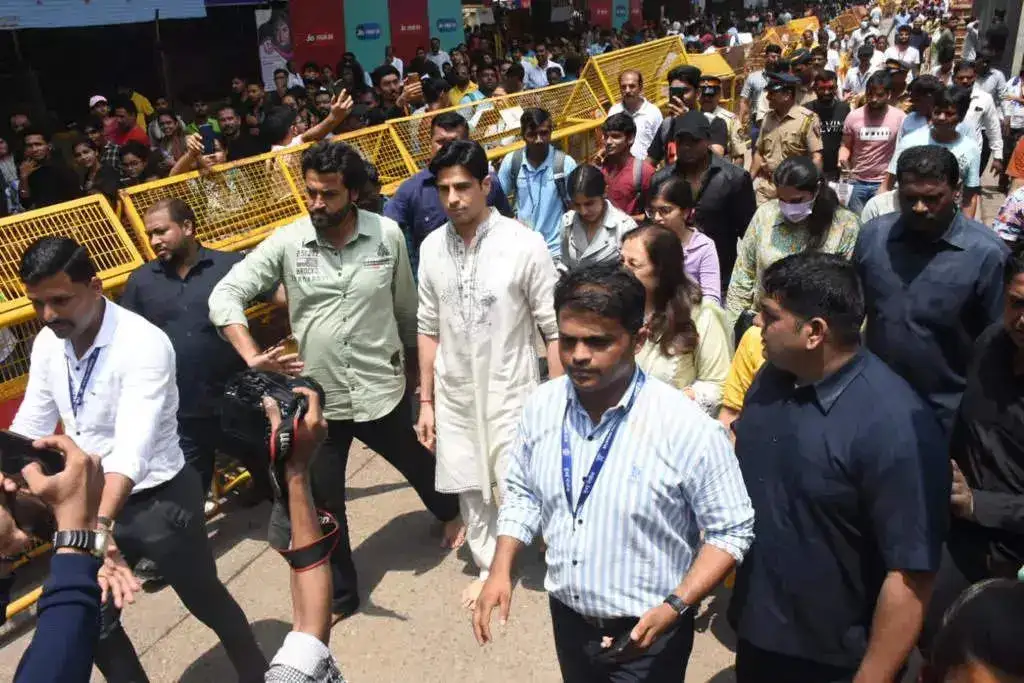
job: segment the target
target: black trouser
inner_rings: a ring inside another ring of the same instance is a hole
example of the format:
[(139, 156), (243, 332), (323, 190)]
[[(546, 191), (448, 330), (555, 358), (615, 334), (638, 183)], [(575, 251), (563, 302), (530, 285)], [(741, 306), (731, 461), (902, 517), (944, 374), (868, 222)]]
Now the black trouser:
[[(114, 537), (127, 562), (133, 566), (142, 556), (154, 561), (161, 574), (193, 615), (216, 632), (243, 683), (262, 681), (268, 664), (255, 639), (245, 614), (219, 579), (211, 548), (208, 543), (199, 477), (191, 467), (185, 467), (174, 478), (153, 490), (142, 491), (129, 497), (116, 521)], [(96, 664), (109, 683), (138, 683), (148, 681), (133, 645), (122, 627), (112, 599), (103, 607), (103, 624), (96, 656)]]
[(642, 656), (631, 661), (619, 664), (605, 664), (598, 659), (602, 639), (607, 636), (615, 639), (633, 629), (639, 618), (608, 619), (599, 621), (582, 616), (556, 599), (549, 597), (556, 651), (564, 683), (680, 683), (684, 678), (693, 643), (694, 633), (692, 611), (683, 616), (674, 627), (662, 634)]
[(220, 444), (221, 437), (220, 418), (185, 418), (179, 417), (178, 426), (179, 442), (187, 465), (191, 466), (200, 476), (202, 490), (204, 497), (209, 493), (214, 474), (216, 452)]
[(735, 669), (737, 683), (848, 683), (853, 680), (857, 670), (844, 668), (765, 650), (755, 646), (748, 641), (740, 639), (737, 646)]
[(983, 134), (982, 138), (983, 142), (981, 150), (980, 165), (979, 175), (983, 176), (986, 171), (992, 152), (987, 135)]
[[(357, 438), (399, 470), (413, 487), (428, 510), (441, 521), (450, 521), (460, 514), (457, 495), (438, 493), (435, 488), (436, 461), (434, 456), (418, 442), (410, 420), (410, 408), (407, 397), (403, 399), (387, 416), (366, 422), (328, 420), (328, 435), (310, 467), (311, 488), (316, 505), (330, 511), (336, 518), (339, 525), (339, 541), (331, 557), (333, 588), (333, 608), (336, 613), (353, 611), (359, 604), (357, 575), (353, 560), (346, 511), (346, 467), (353, 438)], [(271, 517), (271, 534), (287, 534), (288, 522), (283, 509), (275, 504)]]

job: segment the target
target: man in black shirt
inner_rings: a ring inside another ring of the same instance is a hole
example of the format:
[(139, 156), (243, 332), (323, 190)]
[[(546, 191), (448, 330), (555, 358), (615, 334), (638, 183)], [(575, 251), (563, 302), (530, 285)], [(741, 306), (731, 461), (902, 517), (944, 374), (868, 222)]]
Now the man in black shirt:
[(842, 138), (844, 122), (850, 111), (849, 104), (837, 98), (838, 78), (833, 71), (824, 70), (816, 73), (813, 82), (813, 88), (817, 98), (808, 104), (807, 108), (817, 114), (821, 123), (823, 173), (829, 181), (837, 181), (839, 176), (838, 155)]
[(1024, 252), (1017, 250), (1006, 262), (1003, 319), (979, 336), (967, 373), (966, 385), (953, 428), (950, 452), (953, 465), (951, 508), (953, 520), (922, 636), (922, 648), (927, 650), (941, 625), (944, 613), (961, 592), (973, 583), (992, 577), (1015, 578), (1024, 562)]
[(41, 208), (80, 197), (82, 193), (77, 173), (53, 157), (53, 150), (46, 133), (37, 129), (27, 129), (24, 133), (24, 158), (19, 169), (19, 192), (22, 206), (28, 209)]
[(760, 318), (766, 363), (749, 389), (741, 416), (734, 424), (737, 457), (755, 510), (755, 541), (739, 569), (730, 614), (738, 635), (736, 678), (739, 683), (809, 683), (894, 680), (917, 641), (948, 522), (949, 472), (943, 433), (931, 410), (910, 386), (877, 357), (860, 345), (860, 330), (865, 314), (864, 298), (854, 266), (839, 256), (808, 250), (775, 262), (764, 272)]
[(226, 160), (232, 161), (264, 153), (270, 151), (270, 145), (263, 140), (250, 134), (247, 129), (242, 127), (242, 118), (233, 105), (225, 105), (218, 108), (217, 115), (223, 143), (226, 149)]
[(726, 291), (737, 255), (737, 242), (743, 235), (757, 207), (751, 177), (744, 169), (729, 162), (721, 156), (710, 151), (712, 123), (696, 109), (677, 117), (673, 147), (677, 152), (674, 163), (668, 164), (656, 172), (651, 181), (651, 196), (661, 182), (674, 175), (685, 177), (697, 199), (695, 214), (696, 223), (715, 243), (720, 265), (722, 291)]

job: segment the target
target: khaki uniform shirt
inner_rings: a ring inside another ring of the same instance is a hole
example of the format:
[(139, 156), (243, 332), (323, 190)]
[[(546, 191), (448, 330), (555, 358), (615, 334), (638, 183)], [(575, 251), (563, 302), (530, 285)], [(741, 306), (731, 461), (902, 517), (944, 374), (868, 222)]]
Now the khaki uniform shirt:
[(727, 138), (726, 157), (731, 158), (742, 157), (745, 152), (745, 144), (740, 135), (740, 123), (736, 114), (720, 106), (718, 106), (714, 111), (710, 113), (711, 117), (722, 119), (726, 126), (728, 134)]
[[(799, 156), (809, 156), (814, 153), (822, 151), (821, 123), (816, 114), (802, 106), (794, 105), (781, 119), (775, 111), (770, 111), (765, 118), (757, 142), (757, 150), (764, 159), (764, 171), (769, 177), (785, 158)], [(762, 177), (757, 189), (759, 203), (775, 196), (773, 184)]]
[(380, 215), (358, 210), (354, 234), (340, 251), (319, 237), (308, 216), (276, 229), (217, 284), (209, 299), (210, 319), (216, 327), (248, 323), (244, 311), (246, 303), (281, 280), (287, 292), (290, 325), (305, 366), (303, 373), (323, 385), (327, 399), (323, 415), (329, 420), (371, 421), (385, 416), (397, 406), (405, 391), (403, 348), (415, 349), (417, 338), (417, 292), (403, 235), (397, 223)]
[[(805, 106), (816, 99), (816, 94), (810, 88), (804, 88), (802, 85), (797, 87), (795, 101), (795, 106)], [(755, 115), (755, 121), (761, 122), (770, 110), (770, 106), (767, 97), (767, 90), (763, 90), (758, 100)]]

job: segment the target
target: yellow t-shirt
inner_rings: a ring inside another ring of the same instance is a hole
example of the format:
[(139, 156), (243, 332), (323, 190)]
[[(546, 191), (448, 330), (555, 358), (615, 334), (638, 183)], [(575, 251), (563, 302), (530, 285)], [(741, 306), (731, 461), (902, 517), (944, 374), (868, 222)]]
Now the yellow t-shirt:
[(137, 123), (144, 132), (147, 128), (147, 117), (155, 116), (155, 110), (150, 101), (145, 96), (140, 93), (133, 91), (130, 98), (136, 107), (137, 111)]
[(740, 411), (743, 405), (745, 395), (758, 371), (764, 362), (760, 328), (752, 325), (744, 334), (738, 345), (723, 388), (722, 405), (733, 410)]

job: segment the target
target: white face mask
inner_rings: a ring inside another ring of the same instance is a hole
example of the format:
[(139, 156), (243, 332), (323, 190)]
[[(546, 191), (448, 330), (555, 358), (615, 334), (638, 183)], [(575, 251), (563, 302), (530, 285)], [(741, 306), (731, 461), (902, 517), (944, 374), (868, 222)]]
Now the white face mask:
[(780, 211), (787, 222), (794, 223), (798, 223), (808, 218), (811, 214), (814, 208), (815, 198), (813, 198), (808, 201), (796, 203), (788, 203), (781, 200), (779, 202)]

